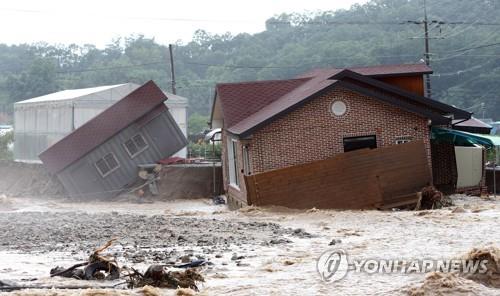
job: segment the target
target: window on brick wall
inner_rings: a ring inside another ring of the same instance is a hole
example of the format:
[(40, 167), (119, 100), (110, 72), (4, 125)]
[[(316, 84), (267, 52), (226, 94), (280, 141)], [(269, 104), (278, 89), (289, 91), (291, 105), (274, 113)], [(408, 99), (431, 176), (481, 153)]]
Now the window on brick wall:
[(344, 152), (354, 151), (355, 150), (368, 148), (373, 149), (373, 148), (377, 148), (377, 143), (375, 134), (371, 136), (351, 137), (347, 137), (343, 139)]
[(234, 186), (239, 188), (239, 178), (238, 174), (239, 168), (238, 169), (237, 146), (237, 140), (229, 138), (228, 139), (227, 143), (228, 147), (228, 157), (229, 179), (229, 183)]
[(410, 142), (413, 140), (413, 137), (409, 136), (404, 136), (400, 137), (397, 137), (395, 143), (399, 145), (400, 144), (402, 144)]
[(243, 173), (246, 175), (251, 175), (250, 161), (249, 150), (249, 146), (247, 145), (243, 145)]

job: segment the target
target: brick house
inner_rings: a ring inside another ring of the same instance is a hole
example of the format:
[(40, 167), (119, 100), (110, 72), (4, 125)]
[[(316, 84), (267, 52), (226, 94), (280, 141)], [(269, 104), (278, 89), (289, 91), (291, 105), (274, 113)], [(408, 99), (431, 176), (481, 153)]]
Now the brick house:
[(217, 84), (211, 115), (211, 128), (222, 128), (222, 154), (224, 187), (230, 203), (237, 206), (248, 204), (244, 176), (324, 159), (342, 153), (358, 149), (384, 147), (416, 140), (424, 140), (429, 167), (432, 167), (430, 136), (430, 126), (449, 126), (452, 119), (469, 119), (471, 114), (443, 103), (424, 97), (424, 75), (432, 73), (431, 69), (423, 64), (407, 64), (339, 69), (316, 69), (292, 79)]

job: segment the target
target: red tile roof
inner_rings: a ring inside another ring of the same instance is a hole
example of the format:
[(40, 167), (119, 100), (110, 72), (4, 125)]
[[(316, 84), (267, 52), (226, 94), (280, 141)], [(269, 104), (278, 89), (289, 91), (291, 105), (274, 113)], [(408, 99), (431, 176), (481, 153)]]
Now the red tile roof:
[(305, 83), (285, 94), (283, 96), (260, 109), (259, 112), (254, 113), (233, 125), (226, 125), (226, 109), (223, 109), (224, 115), (224, 124), (227, 128), (229, 132), (239, 135), (260, 124), (268, 119), (289, 108), (298, 104), (305, 99), (315, 94), (336, 82), (335, 80), (328, 80), (332, 72), (328, 72), (311, 78)]
[[(301, 75), (294, 79), (273, 81), (260, 81), (240, 83), (222, 84), (217, 85), (216, 96), (220, 101), (224, 118), (224, 127), (232, 134), (246, 136), (254, 129), (282, 113), (299, 106), (305, 101), (338, 81), (335, 77), (340, 73), (354, 73), (360, 77), (373, 77), (407, 75), (419, 75), (432, 73), (431, 69), (424, 64), (410, 64), (408, 65), (395, 65), (364, 67), (354, 67), (347, 69), (316, 69)], [(419, 103), (437, 105), (436, 108), (441, 109), (451, 107), (423, 97), (417, 97), (411, 94), (403, 92), (403, 96), (410, 96)], [(387, 86), (391, 92), (395, 89), (389, 85), (377, 81), (379, 87)], [(373, 79), (367, 83), (374, 83)]]
[(87, 154), (116, 134), (154, 109), (168, 98), (153, 81), (149, 81), (115, 103), (98, 115), (84, 124), (40, 154), (39, 157), (47, 168), (52, 173), (57, 173)]
[(233, 83), (218, 84), (216, 90), (219, 97), (223, 98), (221, 102), (224, 115), (225, 125), (232, 126), (258, 111), (311, 79), (309, 78), (300, 78), (302, 79), (279, 80), (257, 81), (253, 82)]

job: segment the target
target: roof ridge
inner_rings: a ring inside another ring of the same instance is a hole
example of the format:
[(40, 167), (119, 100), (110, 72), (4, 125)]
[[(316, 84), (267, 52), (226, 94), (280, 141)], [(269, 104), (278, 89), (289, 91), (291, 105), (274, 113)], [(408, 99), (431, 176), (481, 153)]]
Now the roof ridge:
[(404, 66), (416, 66), (425, 65), (422, 63), (400, 63), (398, 64), (381, 64), (365, 66), (359, 65), (352, 66), (341, 68), (344, 69), (351, 69), (368, 68), (376, 68), (385, 67)]
[(217, 82), (216, 87), (220, 86), (231, 85), (240, 85), (259, 84), (268, 83), (285, 82), (292, 81), (309, 80), (313, 78), (314, 77), (302, 77), (300, 78), (281, 79), (267, 80), (245, 81), (241, 82), (234, 82), (218, 83)]

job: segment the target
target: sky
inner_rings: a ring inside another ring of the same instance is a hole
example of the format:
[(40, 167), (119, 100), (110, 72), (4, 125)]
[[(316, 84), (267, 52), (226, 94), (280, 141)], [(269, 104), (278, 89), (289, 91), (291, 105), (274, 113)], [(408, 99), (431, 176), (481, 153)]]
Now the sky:
[(256, 33), (265, 30), (265, 21), (276, 14), (309, 11), (347, 9), (355, 3), (364, 4), (367, 0), (254, 0), (250, 1), (232, 0), (162, 0), (141, 0), (137, 1), (123, 0), (87, 0), (81, 1), (59, 0), (2, 0), (0, 4), (0, 43), (14, 44), (38, 42), (42, 41), (53, 44), (94, 44), (101, 48), (110, 43), (114, 38), (129, 36), (133, 34), (142, 34), (149, 38), (154, 37), (157, 42), (164, 44), (179, 42), (187, 43), (197, 29), (220, 34), (228, 31), (234, 34), (243, 32)]

